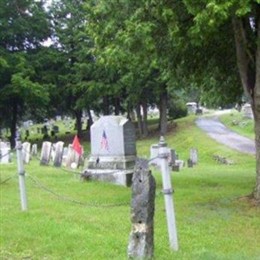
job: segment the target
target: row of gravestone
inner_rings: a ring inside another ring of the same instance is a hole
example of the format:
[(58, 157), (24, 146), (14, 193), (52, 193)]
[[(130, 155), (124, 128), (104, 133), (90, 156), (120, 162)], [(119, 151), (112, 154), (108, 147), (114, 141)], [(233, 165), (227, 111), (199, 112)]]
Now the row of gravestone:
[[(49, 142), (45, 141), (47, 142), (43, 142), (41, 151), (40, 160), (40, 165), (47, 165), (52, 162), (54, 166), (59, 167), (64, 166), (70, 168), (77, 168), (80, 162), (80, 157), (77, 152), (73, 149), (71, 143), (68, 147), (64, 147), (64, 142), (58, 141), (60, 142), (54, 143)], [(24, 142), (22, 145), (22, 156), (24, 164), (28, 164), (33, 156), (38, 156), (38, 151), (37, 144), (32, 145), (28, 142)], [(10, 143), (6, 142), (0, 142), (0, 163), (11, 163), (11, 152)]]
[[(168, 148), (167, 147), (168, 153), (168, 159), (169, 167), (171, 167), (172, 171), (179, 171), (185, 165), (184, 161), (179, 159), (178, 156), (178, 155), (174, 149)], [(159, 145), (157, 144), (153, 144), (150, 148), (150, 164), (156, 166), (160, 166), (160, 162), (158, 156), (159, 149)], [(188, 167), (192, 167), (198, 163), (198, 152), (196, 148), (191, 148), (190, 151), (189, 157), (187, 161), (187, 163)]]
[(59, 167), (64, 166), (68, 168), (77, 168), (80, 162), (81, 156), (73, 149), (72, 144), (69, 144), (68, 147), (64, 147), (64, 142), (60, 141), (56, 143), (53, 143), (46, 141), (42, 143), (42, 146), (40, 158), (40, 164), (43, 165), (47, 165), (51, 163), (52, 161), (54, 166)]

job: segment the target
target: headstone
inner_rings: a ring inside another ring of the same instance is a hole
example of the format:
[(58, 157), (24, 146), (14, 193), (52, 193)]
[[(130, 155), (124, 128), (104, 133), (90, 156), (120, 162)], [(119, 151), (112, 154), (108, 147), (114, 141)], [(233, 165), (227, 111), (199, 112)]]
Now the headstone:
[(55, 150), (54, 165), (56, 167), (60, 167), (62, 163), (62, 159), (63, 153), (64, 142), (60, 141), (61, 142), (57, 142), (55, 146)]
[(86, 170), (89, 175), (90, 173), (92, 178), (127, 186), (130, 186), (134, 169), (136, 156), (135, 133), (134, 125), (126, 118), (122, 116), (103, 116), (91, 126), (91, 155), (89, 159), (87, 168)]
[(31, 154), (31, 144), (28, 142), (24, 142), (22, 145), (22, 151), (23, 159), (24, 163), (28, 164), (30, 160)]
[(150, 159), (149, 164), (152, 165), (157, 166), (159, 165), (158, 152), (159, 147), (158, 144), (153, 144), (152, 146), (151, 144), (150, 151)]
[(137, 162), (135, 171), (133, 177), (132, 191), (131, 212), (131, 216), (132, 228), (129, 239), (128, 250), (128, 257), (135, 259), (152, 259), (154, 250), (154, 220), (153, 222), (154, 215), (155, 195), (155, 191), (156, 187), (155, 180), (148, 168), (147, 162), (141, 160)]
[(74, 168), (73, 165), (77, 165), (75, 166), (78, 167), (80, 158), (79, 154), (74, 150), (71, 144), (68, 147), (66, 159), (66, 167), (69, 168)]
[(66, 164), (68, 152), (68, 147), (64, 147), (63, 151), (62, 162), (62, 166), (66, 167)]
[(3, 164), (10, 163), (11, 159), (10, 152), (11, 150), (9, 145), (7, 144), (9, 143), (1, 142), (0, 143), (0, 163)]
[(45, 141), (44, 143), (43, 141), (42, 147), (40, 160), (40, 164), (43, 165), (48, 165), (49, 163), (50, 158), (51, 150), (52, 145), (51, 142)]
[(253, 115), (252, 108), (250, 104), (246, 104), (242, 107), (242, 111), (243, 113), (245, 118), (248, 118), (253, 119)]
[[(159, 148), (158, 144), (152, 144), (150, 148), (150, 157), (149, 164), (155, 166), (160, 166), (160, 159), (158, 158), (158, 154)], [(175, 150), (173, 149), (167, 148), (168, 158), (169, 166), (171, 166), (175, 164), (175, 160), (177, 159), (177, 155)]]
[(174, 149), (170, 149), (170, 155), (168, 156), (170, 156), (169, 160), (169, 164), (170, 166), (175, 165), (177, 159), (177, 155), (175, 150)]
[(38, 152), (38, 151), (37, 147), (38, 149), (37, 144), (33, 144), (32, 146), (31, 153), (32, 156), (37, 156)]
[(188, 109), (188, 114), (195, 114), (196, 113), (197, 103), (195, 102), (188, 102), (187, 104), (186, 102), (187, 111)]
[(193, 165), (196, 165), (198, 162), (198, 150), (195, 148), (191, 148), (190, 151), (190, 155), (189, 159), (192, 161)]

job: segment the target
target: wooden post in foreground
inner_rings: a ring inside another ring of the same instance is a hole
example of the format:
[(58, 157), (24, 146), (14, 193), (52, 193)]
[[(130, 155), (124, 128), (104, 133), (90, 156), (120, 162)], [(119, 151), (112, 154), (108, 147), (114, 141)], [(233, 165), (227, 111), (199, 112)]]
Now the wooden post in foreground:
[(163, 190), (165, 201), (166, 215), (167, 219), (168, 231), (170, 246), (173, 250), (178, 251), (177, 230), (176, 226), (174, 208), (172, 195), (173, 191), (171, 184), (171, 180), (170, 175), (168, 161), (169, 152), (166, 144), (163, 137), (161, 137), (159, 143), (159, 148), (158, 155), (160, 163), (162, 175), (163, 186)]

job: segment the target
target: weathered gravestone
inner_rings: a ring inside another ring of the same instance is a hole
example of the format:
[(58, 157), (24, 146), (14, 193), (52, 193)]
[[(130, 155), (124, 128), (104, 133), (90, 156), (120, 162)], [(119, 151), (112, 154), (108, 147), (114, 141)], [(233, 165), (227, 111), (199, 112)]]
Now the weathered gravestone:
[(253, 119), (253, 114), (251, 104), (246, 104), (242, 107), (242, 111), (245, 118), (248, 118)]
[(64, 147), (63, 151), (62, 162), (62, 166), (66, 167), (67, 158), (68, 152), (68, 147)]
[(32, 146), (31, 153), (32, 156), (37, 156), (38, 152), (38, 149), (37, 144), (33, 144)]
[(75, 165), (75, 167), (78, 167), (80, 159), (80, 155), (73, 149), (72, 144), (69, 144), (67, 151), (67, 153), (65, 165), (68, 168), (74, 168), (73, 165)]
[(22, 145), (22, 154), (24, 163), (28, 164), (30, 160), (31, 156), (30, 151), (31, 153), (31, 144), (28, 142), (24, 142)]
[(91, 155), (89, 159), (87, 169), (83, 172), (91, 178), (111, 182), (122, 185), (131, 186), (132, 176), (134, 169), (136, 156), (135, 131), (134, 125), (126, 118), (122, 116), (103, 116), (91, 126)]
[(9, 144), (5, 142), (0, 141), (0, 162), (1, 164), (10, 163), (11, 159), (10, 152), (11, 148), (10, 150), (10, 144)]
[(136, 259), (150, 259), (153, 257), (154, 247), (154, 220), (153, 222), (154, 215), (155, 195), (155, 191), (156, 187), (155, 180), (148, 168), (148, 163), (144, 160), (137, 160), (135, 171), (133, 177), (132, 189), (131, 212), (131, 216), (132, 228), (129, 239), (128, 250), (128, 257)]
[(43, 141), (42, 147), (40, 160), (40, 164), (43, 165), (48, 165), (49, 163), (51, 153), (51, 149), (52, 145), (51, 142), (45, 141), (44, 143)]
[[(152, 144), (150, 148), (150, 157), (149, 164), (152, 165), (161, 167), (160, 166), (160, 160), (158, 156), (159, 146), (158, 144)], [(167, 148), (168, 156), (168, 160), (169, 166), (174, 166), (176, 164), (177, 156), (175, 149)]]
[(190, 164), (192, 164), (191, 168), (194, 164), (195, 166), (198, 162), (198, 150), (195, 148), (191, 148), (190, 151), (190, 158), (189, 156), (190, 161), (189, 159)]
[(59, 167), (60, 167), (62, 163), (62, 159), (63, 153), (64, 142), (60, 141), (56, 143), (55, 146), (55, 154), (53, 162), (54, 160), (54, 166)]

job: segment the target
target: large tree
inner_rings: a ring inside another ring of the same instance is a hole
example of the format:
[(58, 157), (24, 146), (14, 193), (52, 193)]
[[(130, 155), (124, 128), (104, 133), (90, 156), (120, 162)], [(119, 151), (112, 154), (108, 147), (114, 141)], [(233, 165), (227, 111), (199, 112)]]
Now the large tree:
[[(207, 41), (210, 36), (215, 35), (221, 36), (227, 33), (221, 29), (226, 28), (232, 28), (232, 31), (229, 31), (231, 40), (234, 40), (234, 44), (231, 45), (229, 53), (236, 57), (237, 64), (237, 68), (244, 91), (249, 98), (251, 103), (255, 122), (256, 165), (256, 185), (252, 196), (260, 203), (260, 1), (256, 0), (238, 1), (240, 0), (220, 1), (200, 1), (184, 0), (186, 6), (188, 11), (192, 16), (193, 23), (189, 31), (191, 37), (196, 41), (200, 38), (201, 41)], [(212, 57), (216, 60), (216, 55)], [(236, 88), (241, 88), (238, 84)], [(227, 38), (223, 37), (224, 42)], [(232, 54), (235, 49), (236, 53)]]

